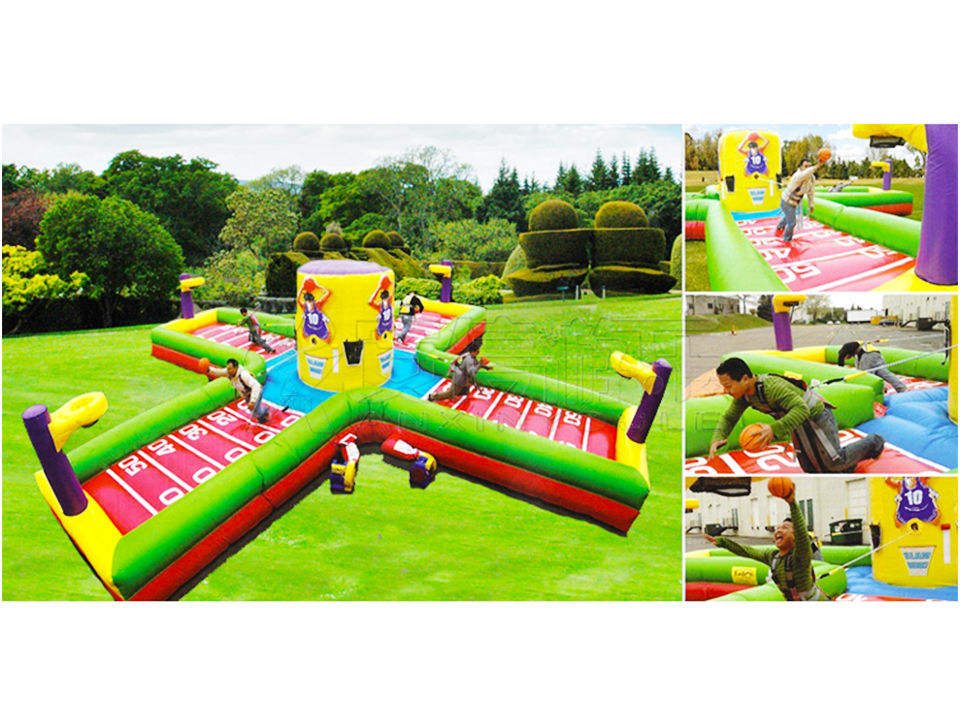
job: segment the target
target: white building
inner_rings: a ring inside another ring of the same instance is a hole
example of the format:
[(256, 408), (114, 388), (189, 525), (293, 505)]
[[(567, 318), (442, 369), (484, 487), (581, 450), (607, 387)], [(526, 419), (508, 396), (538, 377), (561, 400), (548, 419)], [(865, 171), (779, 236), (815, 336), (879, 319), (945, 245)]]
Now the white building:
[(929, 318), (942, 321), (949, 318), (951, 296), (940, 294), (918, 294), (904, 295), (883, 295), (884, 316), (898, 316), (900, 324), (919, 318)]

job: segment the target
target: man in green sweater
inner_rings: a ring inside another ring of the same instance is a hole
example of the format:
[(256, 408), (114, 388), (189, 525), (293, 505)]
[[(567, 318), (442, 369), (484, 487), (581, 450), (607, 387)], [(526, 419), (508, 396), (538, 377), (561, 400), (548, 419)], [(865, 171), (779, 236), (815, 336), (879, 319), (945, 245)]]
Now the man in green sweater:
[(771, 424), (762, 424), (761, 446), (766, 447), (775, 439), (790, 433), (799, 465), (806, 473), (852, 473), (861, 460), (879, 457), (883, 451), (884, 439), (875, 433), (841, 447), (838, 426), (832, 412), (812, 389), (804, 390), (787, 378), (773, 374), (755, 375), (741, 358), (731, 357), (720, 364), (716, 371), (724, 391), (734, 399), (720, 421), (712, 436), (709, 457), (713, 458), (721, 447), (726, 444), (728, 435), (748, 407), (752, 408), (772, 416), (774, 420)]
[(789, 504), (790, 516), (781, 523), (774, 532), (774, 550), (745, 546), (727, 538), (704, 535), (704, 539), (717, 546), (730, 551), (737, 555), (762, 562), (771, 568), (771, 577), (787, 601), (830, 601), (829, 597), (816, 585), (815, 573), (812, 566), (813, 550), (803, 514), (796, 502), (795, 488), (791, 488), (789, 495), (783, 499)]

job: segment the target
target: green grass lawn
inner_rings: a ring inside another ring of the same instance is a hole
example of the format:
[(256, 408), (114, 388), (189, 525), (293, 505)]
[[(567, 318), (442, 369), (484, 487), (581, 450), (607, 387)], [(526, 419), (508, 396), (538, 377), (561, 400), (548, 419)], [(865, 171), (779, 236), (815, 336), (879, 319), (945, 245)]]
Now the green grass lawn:
[(733, 314), (731, 315), (712, 315), (708, 316), (694, 315), (687, 315), (685, 321), (685, 333), (689, 335), (707, 333), (729, 332), (734, 325), (738, 331), (753, 328), (772, 326), (772, 323), (750, 314)]
[[(441, 472), (427, 491), (408, 489), (406, 472), (386, 463), (378, 452), (362, 457), (354, 496), (332, 496), (324, 483), (221, 565), (184, 597), (190, 600), (289, 600), (680, 599), (681, 532), (680, 413), (680, 298), (675, 296), (519, 304), (489, 309), (483, 353), (493, 361), (554, 377), (631, 401), (641, 398), (640, 387), (608, 370), (608, 353), (618, 349), (649, 362), (664, 356), (676, 369), (648, 443), (653, 490), (628, 536), (511, 497), (464, 476)], [(37, 490), (32, 473), (39, 467), (18, 416), (27, 406), (41, 401), (54, 409), (80, 392), (104, 390), (111, 407), (95, 428), (79, 430), (68, 442), (68, 449), (162, 401), (196, 388), (204, 379), (150, 356), (149, 326), (115, 330), (4, 338), (3, 409), (3, 600), (105, 600), (110, 598), (63, 532)]]

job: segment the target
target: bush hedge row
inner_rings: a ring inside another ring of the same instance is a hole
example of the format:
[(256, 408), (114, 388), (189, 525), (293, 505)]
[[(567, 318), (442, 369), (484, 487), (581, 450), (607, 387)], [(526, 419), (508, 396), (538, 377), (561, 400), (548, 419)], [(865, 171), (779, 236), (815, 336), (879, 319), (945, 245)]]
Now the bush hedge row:
[(298, 234), (294, 239), (293, 246), (293, 250), (303, 252), (316, 252), (320, 250), (320, 241), (314, 233), (309, 231), (305, 231)]
[(652, 294), (668, 292), (678, 281), (672, 276), (657, 270), (619, 266), (605, 266), (591, 269), (590, 274), (590, 285), (594, 293), (599, 295), (602, 287), (608, 290), (636, 292)]
[(519, 234), (519, 241), (527, 260), (527, 266), (533, 269), (548, 265), (573, 264), (580, 266), (587, 266), (589, 262), (588, 250), (593, 234), (593, 229), (575, 229), (539, 231)]
[(275, 297), (288, 297), (296, 295), (296, 281), (297, 269), (310, 260), (305, 254), (295, 251), (289, 251), (270, 254), (266, 270), (265, 281), (265, 295)]
[(587, 276), (589, 269), (584, 267), (578, 268), (562, 268), (558, 269), (547, 267), (548, 271), (542, 268), (536, 269), (525, 268), (509, 275), (506, 279), (517, 296), (537, 295), (557, 292), (558, 287), (566, 286), (571, 290), (574, 286), (581, 285)]
[(621, 228), (619, 229), (595, 229), (592, 253), (592, 265), (597, 266), (609, 266), (613, 265), (630, 266), (642, 266), (656, 268), (659, 261), (664, 259), (666, 244), (664, 232), (657, 228)]
[(528, 227), (530, 231), (540, 231), (574, 229), (578, 227), (578, 214), (572, 205), (564, 201), (554, 199), (542, 202), (532, 209), (528, 221)]
[(628, 201), (610, 201), (602, 205), (598, 210), (594, 219), (594, 227), (610, 229), (615, 228), (647, 228), (649, 224), (646, 214), (640, 206)]

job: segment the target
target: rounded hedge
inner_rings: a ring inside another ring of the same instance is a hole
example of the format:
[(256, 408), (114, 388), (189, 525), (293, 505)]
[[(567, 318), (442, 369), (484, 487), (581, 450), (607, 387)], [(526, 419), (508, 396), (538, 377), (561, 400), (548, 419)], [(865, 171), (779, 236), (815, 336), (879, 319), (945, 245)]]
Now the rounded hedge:
[(594, 234), (592, 229), (574, 229), (528, 232), (519, 235), (519, 241), (525, 255), (528, 268), (538, 268), (542, 266), (564, 264), (578, 266), (588, 266), (588, 250)]
[(678, 235), (674, 240), (670, 256), (670, 274), (679, 280), (682, 276), (683, 252), (683, 235)]
[(545, 201), (539, 204), (531, 211), (528, 221), (528, 227), (530, 231), (539, 231), (573, 229), (578, 228), (578, 220), (576, 211), (571, 204), (564, 201), (554, 199)]
[(509, 257), (504, 267), (501, 277), (505, 282), (509, 275), (526, 267), (527, 263), (526, 256), (522, 246), (517, 245)]
[(592, 269), (590, 273), (590, 282), (591, 288), (595, 294), (599, 295), (601, 288), (614, 291), (625, 291), (650, 294), (664, 293), (668, 291), (677, 283), (677, 279), (670, 275), (657, 270), (619, 266), (606, 266)]
[(293, 251), (270, 254), (265, 275), (265, 295), (273, 297), (292, 297), (296, 295), (296, 281), (297, 269), (311, 259), (302, 253)]
[(321, 240), (320, 243), (321, 248), (325, 251), (336, 251), (345, 250), (349, 247), (346, 241), (341, 235), (334, 233), (326, 233)]
[(402, 248), (405, 246), (405, 242), (401, 235), (396, 231), (390, 231), (386, 234), (390, 241), (390, 248)]
[(581, 285), (588, 274), (588, 268), (536, 269), (525, 268), (509, 275), (506, 279), (517, 297), (557, 293), (559, 288), (564, 286), (571, 290), (576, 286)]
[(661, 229), (653, 228), (628, 228), (614, 229), (594, 229), (594, 238), (592, 254), (592, 266), (641, 266), (657, 268), (660, 260), (664, 260), (666, 248), (665, 235)]
[(389, 249), (391, 246), (391, 242), (389, 236), (381, 230), (372, 230), (365, 235), (362, 241), (362, 247), (367, 248), (376, 248)]
[(640, 206), (628, 201), (609, 201), (599, 208), (594, 219), (594, 228), (643, 228), (648, 226), (648, 220), (644, 211)]
[(295, 251), (308, 252), (315, 252), (320, 250), (320, 241), (316, 235), (310, 231), (305, 231), (298, 234), (293, 241), (293, 248)]

